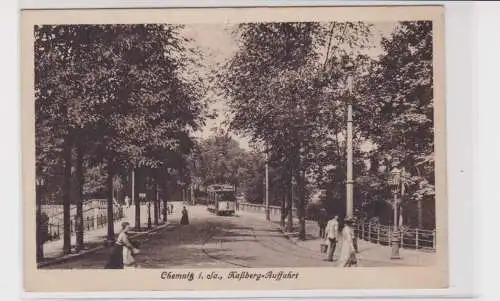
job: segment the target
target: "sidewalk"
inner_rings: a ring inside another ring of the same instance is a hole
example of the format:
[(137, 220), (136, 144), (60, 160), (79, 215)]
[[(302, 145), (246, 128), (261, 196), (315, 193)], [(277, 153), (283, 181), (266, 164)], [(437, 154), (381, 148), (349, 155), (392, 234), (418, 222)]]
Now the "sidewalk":
[[(63, 239), (47, 242), (44, 245), (44, 259), (38, 266), (43, 266), (80, 256), (108, 247), (106, 244), (107, 234), (107, 225), (104, 225), (104, 227), (90, 231), (84, 231), (84, 249), (77, 253), (75, 252), (74, 248), (76, 244), (76, 235), (72, 235), (71, 238), (72, 254), (63, 255)], [(118, 235), (121, 230), (121, 224), (124, 220), (130, 222), (133, 227), (134, 225), (134, 217), (129, 215), (136, 211), (133, 206), (129, 210), (125, 210), (125, 214), (124, 218), (114, 223), (114, 228), (115, 236)], [(130, 236), (134, 237), (156, 231), (170, 225), (173, 217), (174, 216), (168, 215), (166, 224), (162, 224), (163, 222), (160, 215), (160, 225), (156, 226), (153, 223), (151, 229)], [(143, 205), (141, 208), (141, 228), (147, 228), (148, 224), (148, 217), (147, 206)], [(153, 215), (152, 217), (152, 222), (154, 222)]]
[[(358, 258), (361, 266), (363, 261), (379, 262), (386, 265), (426, 266), (432, 265), (435, 263), (436, 257), (435, 253), (401, 248), (400, 253), (401, 259), (397, 260), (391, 260), (391, 247), (375, 244), (364, 240), (358, 239)], [(294, 221), (294, 233), (287, 233), (283, 231), (283, 234), (292, 242), (298, 246), (319, 254), (320, 252), (320, 244), (324, 241), (318, 237), (319, 233), (319, 228), (316, 222), (310, 221), (306, 221), (306, 240), (302, 241), (298, 239), (298, 219)], [(236, 214), (247, 216), (251, 216), (256, 218), (265, 219), (264, 213), (247, 212), (241, 211)], [(271, 222), (278, 228), (280, 228), (280, 217), (275, 215), (271, 217)]]

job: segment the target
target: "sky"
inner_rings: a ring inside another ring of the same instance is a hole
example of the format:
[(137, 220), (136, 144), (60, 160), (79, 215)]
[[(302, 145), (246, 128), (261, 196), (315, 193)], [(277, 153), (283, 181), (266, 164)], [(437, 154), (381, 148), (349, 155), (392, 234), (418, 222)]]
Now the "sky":
[[(192, 39), (192, 46), (199, 48), (203, 53), (205, 69), (204, 72), (209, 72), (219, 64), (222, 64), (233, 56), (238, 49), (237, 37), (234, 33), (234, 25), (228, 24), (188, 24), (183, 30), (184, 35)], [(207, 138), (213, 134), (213, 129), (221, 126), (228, 109), (224, 99), (218, 99), (214, 97), (217, 100), (210, 104), (210, 110), (215, 110), (218, 114), (217, 118), (208, 121), (203, 129), (194, 134), (201, 138)], [(373, 48), (366, 50), (366, 54), (372, 57), (378, 57), (382, 52), (380, 42), (382, 37), (390, 35), (397, 23), (392, 22), (374, 23), (371, 41)], [(249, 138), (238, 136), (231, 134), (233, 138), (239, 142), (241, 147), (245, 149), (249, 149)]]

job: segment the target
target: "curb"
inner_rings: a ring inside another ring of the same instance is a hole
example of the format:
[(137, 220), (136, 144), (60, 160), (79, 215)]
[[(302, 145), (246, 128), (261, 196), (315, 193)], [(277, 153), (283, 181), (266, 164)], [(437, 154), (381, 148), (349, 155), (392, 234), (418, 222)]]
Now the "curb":
[(301, 242), (298, 237), (291, 236), (296, 233), (292, 232), (292, 233), (284, 231), (281, 227), (280, 230), (285, 238), (294, 244), (298, 247), (302, 249), (307, 250), (313, 252), (317, 252), (317, 250), (301, 245), (300, 242)]
[[(37, 268), (41, 268), (60, 263), (66, 262), (97, 251), (112, 247), (112, 245), (103, 245), (97, 247), (80, 252), (79, 253), (66, 255), (58, 258), (51, 259), (45, 262), (37, 264)], [(138, 233), (130, 236), (130, 238), (135, 238), (150, 234), (157, 231), (168, 227), (174, 224), (166, 222), (166, 224), (160, 225), (147, 231), (148, 232)]]

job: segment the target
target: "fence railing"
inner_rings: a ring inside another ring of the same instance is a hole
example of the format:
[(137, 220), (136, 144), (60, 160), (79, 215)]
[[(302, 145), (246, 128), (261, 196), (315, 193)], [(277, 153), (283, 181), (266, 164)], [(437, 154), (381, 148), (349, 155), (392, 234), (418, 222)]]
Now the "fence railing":
[[(239, 206), (240, 210), (244, 211), (253, 212), (260, 212), (265, 213), (265, 205), (260, 204), (244, 203), (240, 203)], [(269, 206), (270, 214), (273, 215), (280, 216), (281, 214), (281, 207), (279, 206)], [(295, 217), (297, 212), (296, 208), (292, 208), (292, 213)]]
[[(399, 228), (398, 235), (400, 238), (400, 246), (404, 248), (422, 250), (436, 251), (436, 231), (423, 229), (404, 227)], [(355, 228), (358, 238), (367, 241), (378, 244), (390, 246), (394, 231), (392, 226), (383, 225), (375, 223), (358, 223)], [(261, 204), (241, 203), (239, 206), (242, 211), (265, 213), (265, 205)], [(281, 213), (281, 206), (269, 206), (270, 214), (279, 216)], [(293, 215), (296, 216), (296, 210), (294, 207), (293, 211)]]
[[(404, 227), (399, 228), (397, 234), (399, 237), (401, 247), (411, 249), (435, 251), (436, 247), (436, 231), (423, 229)], [(358, 223), (356, 226), (357, 238), (374, 243), (384, 245), (391, 245), (391, 241), (394, 233), (394, 229), (392, 226), (382, 225), (375, 223), (370, 223)]]
[[(83, 228), (84, 232), (98, 229), (102, 228), (106, 226), (108, 221), (107, 212), (106, 212), (100, 208), (92, 208), (94, 209), (89, 209), (84, 212), (83, 221)], [(46, 223), (45, 236), (44, 241), (52, 241), (61, 239), (64, 229), (62, 220), (55, 220), (54, 222), (50, 222)], [(124, 217), (123, 209), (122, 207), (118, 207), (114, 209), (113, 216), (113, 222), (120, 220)], [(76, 215), (73, 215), (70, 221), (70, 233), (73, 234), (76, 232), (76, 226), (77, 222)]]
[[(60, 205), (46, 204), (42, 204), (41, 207), (42, 212), (46, 214), (49, 218), (54, 219), (58, 218), (62, 220), (63, 212), (63, 205), (59, 204)], [(90, 209), (98, 207), (104, 207), (108, 204), (106, 199), (90, 199), (83, 202), (82, 206), (84, 210)], [(76, 211), (76, 205), (71, 203), (70, 210), (72, 216)]]

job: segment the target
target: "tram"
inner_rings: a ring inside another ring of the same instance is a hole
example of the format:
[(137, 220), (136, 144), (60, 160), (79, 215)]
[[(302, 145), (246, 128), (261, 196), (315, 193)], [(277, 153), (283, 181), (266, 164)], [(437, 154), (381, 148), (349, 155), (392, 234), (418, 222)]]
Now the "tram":
[(209, 186), (207, 190), (208, 192), (207, 209), (211, 212), (217, 215), (231, 215), (235, 213), (236, 205), (235, 188), (233, 185), (221, 184), (215, 184)]

